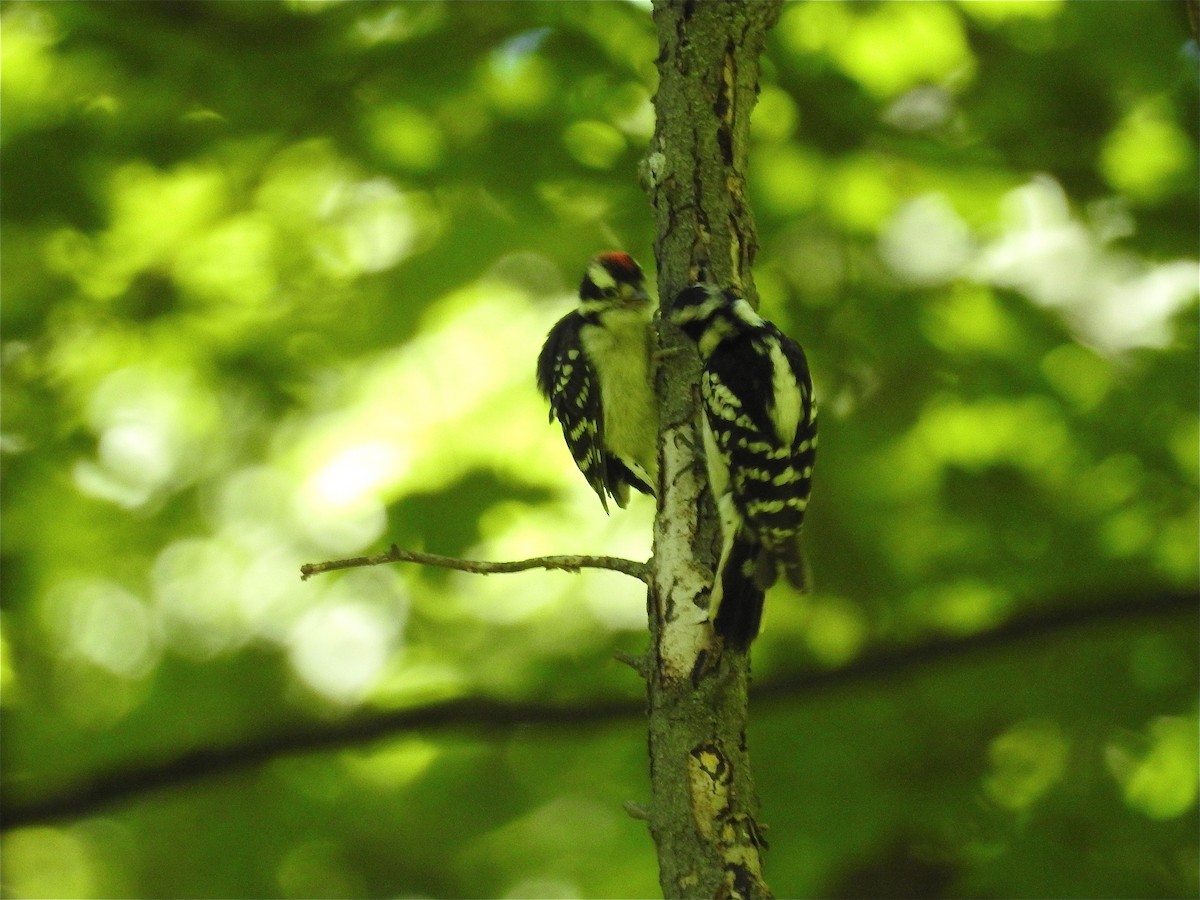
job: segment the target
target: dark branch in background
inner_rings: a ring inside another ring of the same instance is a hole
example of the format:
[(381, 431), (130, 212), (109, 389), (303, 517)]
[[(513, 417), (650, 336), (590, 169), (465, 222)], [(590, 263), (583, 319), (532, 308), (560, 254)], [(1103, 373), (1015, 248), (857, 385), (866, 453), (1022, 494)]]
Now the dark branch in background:
[(577, 573), (583, 568), (604, 569), (628, 575), (644, 582), (648, 582), (649, 564), (608, 556), (576, 555), (562, 555), (501, 562), (467, 560), (415, 551), (404, 550), (393, 544), (387, 553), (305, 564), (300, 567), (302, 581), (312, 576), (331, 571), (401, 562), (408, 562), (484, 575), (519, 572), (534, 569), (558, 570)]
[[(428, 733), (455, 730), (475, 732), (507, 731), (520, 726), (591, 728), (626, 719), (640, 726), (646, 716), (643, 699), (610, 699), (572, 706), (463, 697), (419, 708), (363, 715), (335, 725), (310, 726), (261, 737), (234, 746), (200, 748), (159, 763), (131, 766), (99, 774), (39, 799), (15, 804), (7, 802), (12, 791), (5, 791), (0, 811), (0, 831), (90, 814), (109, 805), (164, 788), (184, 786), (207, 777), (229, 773), (293, 754), (339, 750), (416, 731)], [(1170, 618), (1200, 612), (1200, 592), (1161, 594), (1150, 600), (1120, 596), (1089, 605), (1070, 604), (1051, 611), (1017, 617), (995, 629), (963, 638), (934, 640), (919, 645), (876, 650), (837, 670), (798, 673), (774, 679), (752, 691), (758, 705), (791, 702), (872, 680), (881, 680), (928, 666), (1092, 626), (1115, 626), (1143, 620)]]
[(642, 703), (618, 700), (573, 707), (534, 703), (516, 703), (482, 698), (460, 698), (417, 708), (361, 716), (333, 725), (300, 727), (292, 731), (266, 735), (238, 744), (221, 747), (201, 747), (160, 763), (114, 770), (94, 777), (56, 794), (25, 804), (0, 806), (0, 832), (60, 817), (80, 817), (112, 803), (158, 789), (172, 787), (270, 762), (280, 756), (342, 749), (413, 731), (440, 731), (453, 728), (484, 731), (510, 729), (521, 725), (570, 726), (596, 725), (642, 712)]

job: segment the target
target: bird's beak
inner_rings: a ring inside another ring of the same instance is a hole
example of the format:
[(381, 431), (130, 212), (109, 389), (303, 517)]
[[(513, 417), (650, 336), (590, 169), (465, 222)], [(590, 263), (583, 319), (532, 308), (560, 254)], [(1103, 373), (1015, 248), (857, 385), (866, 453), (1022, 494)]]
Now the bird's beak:
[(622, 298), (626, 306), (633, 307), (638, 307), (650, 302), (650, 297), (647, 291), (643, 288), (633, 288), (626, 286), (622, 286)]

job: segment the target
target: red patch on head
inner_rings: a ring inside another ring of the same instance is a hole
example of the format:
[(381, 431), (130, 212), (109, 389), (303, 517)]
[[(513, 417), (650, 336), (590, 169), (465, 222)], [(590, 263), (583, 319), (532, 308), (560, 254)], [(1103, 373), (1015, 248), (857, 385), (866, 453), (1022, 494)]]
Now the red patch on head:
[(611, 251), (600, 254), (597, 258), (611, 269), (618, 268), (630, 273), (634, 273), (638, 271), (638, 265), (632, 257), (628, 253), (617, 251)]

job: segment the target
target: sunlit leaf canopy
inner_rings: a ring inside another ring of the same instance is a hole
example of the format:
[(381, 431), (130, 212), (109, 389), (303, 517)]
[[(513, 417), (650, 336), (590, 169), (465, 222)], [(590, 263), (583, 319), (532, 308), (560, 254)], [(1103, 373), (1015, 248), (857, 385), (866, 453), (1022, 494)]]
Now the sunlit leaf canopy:
[[(651, 215), (634, 173), (653, 131), (656, 39), (645, 3), (9, 2), (1, 9), (3, 381), (2, 753), (5, 813), (93, 776), (346, 716), (465, 696), (588, 705), (642, 694), (640, 682), (611, 655), (645, 646), (644, 590), (616, 573), (475, 576), (396, 565), (298, 581), (300, 563), (402, 546), (490, 560), (578, 552), (648, 557), (652, 500), (606, 518), (572, 463), (533, 386), (532, 363), (547, 328), (565, 312), (587, 256), (624, 247), (653, 270)], [(1196, 895), (1197, 675), (1194, 616), (1119, 613), (1197, 587), (1197, 58), (1181, 3), (974, 2), (790, 3), (768, 45), (750, 155), (750, 187), (761, 239), (755, 274), (765, 313), (807, 347), (822, 405), (822, 444), (807, 530), (816, 593), (773, 590), (754, 660), (759, 684), (856, 665), (885, 650), (974, 637), (1015, 618), (1077, 614), (1078, 624), (943, 661), (876, 669), (826, 690), (800, 688), (755, 705), (750, 739), (770, 842), (766, 877), (779, 896), (1192, 896)], [(638, 715), (594, 726), (432, 730), (262, 764), (4, 832), (4, 886), (11, 896), (645, 896), (658, 892), (652, 844), (621, 804), (646, 798), (644, 723)]]

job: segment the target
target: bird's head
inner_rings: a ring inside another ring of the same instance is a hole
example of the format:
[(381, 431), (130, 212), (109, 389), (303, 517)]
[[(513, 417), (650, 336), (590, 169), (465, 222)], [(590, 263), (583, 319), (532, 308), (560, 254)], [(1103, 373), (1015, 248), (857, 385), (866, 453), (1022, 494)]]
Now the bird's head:
[(730, 290), (706, 283), (698, 283), (687, 287), (677, 295), (670, 308), (669, 319), (697, 344), (703, 357), (707, 358), (717, 344), (730, 335), (749, 329), (757, 329), (763, 325), (763, 321), (744, 298)]
[(582, 313), (597, 315), (610, 310), (642, 310), (650, 304), (650, 297), (646, 289), (643, 271), (635, 259), (625, 252), (610, 251), (596, 255), (590, 260), (581, 282), (579, 291)]

